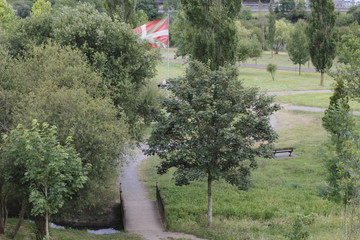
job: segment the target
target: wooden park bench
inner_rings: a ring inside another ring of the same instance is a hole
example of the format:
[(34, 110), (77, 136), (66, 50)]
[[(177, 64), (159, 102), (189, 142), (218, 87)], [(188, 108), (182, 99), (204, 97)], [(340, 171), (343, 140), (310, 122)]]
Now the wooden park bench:
[(274, 155), (278, 153), (284, 153), (288, 152), (290, 157), (294, 149), (293, 147), (289, 147), (287, 148), (282, 148), (274, 149), (273, 152)]

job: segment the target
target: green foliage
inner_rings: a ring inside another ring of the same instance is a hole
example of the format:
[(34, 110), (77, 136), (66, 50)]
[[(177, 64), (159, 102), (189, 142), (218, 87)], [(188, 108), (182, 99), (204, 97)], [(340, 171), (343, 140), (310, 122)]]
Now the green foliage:
[(136, 1), (134, 0), (103, 0), (103, 6), (106, 11), (111, 18), (113, 20), (117, 19), (118, 20), (126, 23), (131, 25), (132, 27), (136, 27), (135, 10), (136, 5)]
[(304, 230), (304, 227), (311, 225), (314, 223), (315, 217), (312, 215), (305, 216), (299, 215), (295, 218), (292, 228), (292, 232), (286, 234), (286, 237), (291, 240), (305, 240), (309, 238), (310, 234), (307, 230)]
[[(215, 180), (223, 179), (241, 189), (247, 189), (249, 185), (249, 177), (251, 170), (256, 167), (255, 156), (271, 157), (272, 144), (277, 135), (272, 129), (269, 122), (269, 116), (278, 109), (278, 105), (272, 105), (272, 98), (268, 96), (258, 93), (257, 89), (251, 88), (247, 89), (237, 80), (238, 74), (235, 68), (231, 67), (221, 69), (217, 71), (212, 71), (202, 63), (194, 62), (188, 68), (185, 77), (169, 81), (171, 94), (163, 103), (166, 111), (158, 120), (148, 141), (149, 148), (147, 154), (157, 154), (163, 160), (158, 168), (158, 174), (165, 174), (171, 167), (176, 167), (174, 174), (176, 185), (185, 185), (192, 181), (200, 180), (207, 176), (208, 180), (208, 196), (211, 203), (211, 183)], [(212, 208), (209, 202), (208, 224), (211, 225)]]
[(289, 57), (294, 64), (299, 64), (299, 74), (300, 76), (301, 69), (301, 65), (305, 64), (309, 59), (309, 51), (308, 40), (305, 32), (306, 28), (306, 23), (302, 21), (298, 21), (295, 25), (294, 30), (291, 32), (289, 40), (287, 46)]
[(344, 63), (338, 67), (337, 72), (333, 74), (334, 77), (343, 80), (347, 92), (348, 92), (349, 96), (359, 101), (359, 92), (360, 83), (359, 79), (360, 73), (360, 42), (359, 44), (360, 29), (359, 25), (355, 24), (357, 25), (352, 25), (351, 29), (351, 33), (344, 35), (341, 39), (341, 43), (339, 43), (339, 49), (338, 53), (339, 57), (339, 62)]
[(145, 41), (139, 41), (127, 24), (112, 20), (104, 14), (98, 12), (94, 7), (87, 4), (80, 4), (75, 8), (63, 7), (59, 9), (51, 15), (47, 14), (22, 20), (18, 26), (9, 37), (8, 43), (10, 52), (16, 56), (25, 53), (31, 44), (39, 45), (51, 40), (63, 46), (71, 46), (80, 50), (95, 69), (102, 75), (103, 83), (102, 87), (109, 91), (114, 104), (125, 113), (124, 116), (133, 129), (136, 129), (138, 124), (142, 124), (144, 118), (149, 116), (142, 116), (144, 111), (139, 112), (137, 107), (143, 99), (138, 98), (138, 94), (141, 89), (148, 84), (148, 80), (155, 75), (155, 68), (159, 55), (154, 49), (150, 49)]
[(277, 70), (277, 65), (275, 64), (269, 63), (266, 68), (267, 71), (271, 74), (273, 82), (275, 79), (274, 77)]
[(3, 35), (3, 31), (5, 31), (12, 27), (16, 19), (13, 9), (8, 5), (6, 0), (0, 0), (0, 37), (2, 33)]
[(155, 20), (158, 16), (158, 6), (155, 0), (138, 0), (136, 4), (136, 11), (143, 10), (147, 16), (148, 19), (151, 20)]
[[(78, 189), (82, 188), (87, 179), (87, 169), (89, 166), (83, 167), (82, 162), (75, 150), (71, 145), (72, 140), (69, 136), (62, 146), (57, 138), (57, 130), (55, 126), (51, 127), (46, 123), (40, 124), (35, 120), (33, 120), (31, 128), (27, 129), (23, 125), (19, 125), (7, 135), (3, 136), (2, 154), (9, 164), (6, 168), (10, 176), (13, 180), (21, 184), (27, 193), (28, 200), (31, 205), (31, 214), (34, 216), (41, 216), (45, 217), (48, 225), (48, 215), (57, 213), (64, 203), (65, 199), (73, 195)], [(14, 176), (21, 177), (15, 179)], [(47, 230), (46, 235), (50, 235)]]
[(274, 49), (276, 54), (278, 54), (279, 51), (285, 47), (288, 41), (293, 27), (290, 23), (283, 19), (281, 19), (276, 21), (275, 28), (274, 42), (273, 49)]
[(250, 20), (254, 17), (252, 17), (252, 13), (251, 8), (247, 7), (242, 7), (240, 12), (239, 19), (244, 20)]
[[(86, 58), (77, 51), (67, 47), (62, 48), (56, 45), (48, 45), (33, 48), (24, 59), (8, 61), (0, 78), (0, 102), (6, 102), (5, 111), (1, 111), (0, 118), (3, 127), (2, 131), (8, 131), (20, 123), (30, 127), (32, 119), (37, 119), (41, 122), (47, 122), (58, 127), (59, 140), (64, 143), (69, 135), (73, 136), (75, 148), (85, 163), (90, 163), (93, 167), (89, 172), (89, 181), (81, 192), (81, 198), (75, 203), (79, 205), (79, 209), (97, 204), (104, 200), (98, 196), (103, 196), (102, 192), (106, 192), (108, 182), (112, 184), (117, 174), (117, 165), (123, 161), (122, 157), (125, 152), (125, 145), (128, 140), (127, 127), (123, 120), (118, 119), (118, 110), (112, 105), (110, 97), (104, 96), (100, 75), (92, 70), (85, 60)], [(10, 58), (3, 57), (0, 61), (6, 61)]]
[(354, 19), (358, 22), (359, 25), (360, 23), (360, 6), (354, 6), (350, 8), (347, 13), (353, 15)]
[(55, 126), (50, 126), (46, 123), (40, 124), (34, 119), (31, 129), (27, 129), (22, 125), (18, 125), (16, 129), (11, 131), (8, 135), (4, 135), (4, 141), (2, 148), (4, 156), (16, 166), (24, 166), (23, 179), (16, 179), (30, 187), (29, 192), (29, 201), (32, 205), (31, 212), (33, 216), (44, 216), (46, 212), (53, 214), (58, 212), (64, 203), (64, 198), (68, 197), (80, 188), (82, 188), (87, 179), (87, 167), (83, 168), (81, 160), (72, 145), (72, 138), (68, 137), (63, 147), (57, 138), (57, 130)]
[(272, 2), (272, 0), (271, 1), (269, 5), (269, 18), (268, 22), (267, 41), (268, 41), (270, 45), (271, 51), (273, 51), (274, 44), (274, 40), (276, 31), (276, 17), (275, 13), (273, 9)]
[(336, 54), (336, 45), (337, 35), (334, 29), (335, 22), (336, 16), (334, 10), (334, 4), (332, 0), (315, 0), (310, 2), (311, 12), (309, 18), (308, 24), (307, 34), (309, 41), (309, 49), (311, 60), (317, 70), (321, 72), (321, 78), (320, 85), (323, 86), (323, 73), (331, 68), (334, 59)]
[(51, 3), (48, 1), (42, 0), (38, 0), (33, 4), (32, 9), (31, 15), (35, 17), (37, 17), (50, 12), (51, 10)]
[(238, 39), (239, 39), (238, 51), (238, 55), (237, 59), (240, 61), (245, 61), (250, 58), (255, 59), (256, 59), (260, 57), (262, 52), (261, 44), (258, 40), (256, 34), (242, 26), (240, 22), (236, 22), (237, 31), (239, 35)]
[(173, 31), (179, 31), (179, 33), (175, 35), (178, 37), (177, 41), (182, 43), (177, 45), (179, 49), (179, 55), (184, 56), (189, 55), (191, 59), (197, 60), (206, 64), (210, 63), (210, 68), (213, 70), (219, 69), (220, 66), (223, 66), (227, 63), (233, 64), (236, 62), (238, 41), (234, 22), (240, 11), (241, 5), (241, 1), (233, 0), (220, 1), (214, 0), (209, 1), (205, 0), (182, 0), (182, 8), (185, 13), (181, 16), (183, 24)]
[(356, 21), (353, 15), (352, 15), (348, 13), (338, 13), (336, 19), (336, 23), (334, 24), (338, 27), (350, 26), (350, 25)]

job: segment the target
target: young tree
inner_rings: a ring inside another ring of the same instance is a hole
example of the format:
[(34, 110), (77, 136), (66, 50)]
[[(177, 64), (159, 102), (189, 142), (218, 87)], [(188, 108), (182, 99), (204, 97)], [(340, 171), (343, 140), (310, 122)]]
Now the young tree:
[(295, 25), (295, 27), (290, 36), (287, 46), (289, 57), (294, 64), (299, 64), (299, 76), (301, 73), (301, 65), (306, 63), (309, 59), (309, 53), (308, 40), (305, 31), (305, 26), (306, 28), (305, 22), (301, 21), (298, 21)]
[(209, 62), (211, 70), (215, 70), (227, 63), (234, 64), (237, 59), (237, 51), (238, 41), (236, 31), (235, 21), (240, 12), (241, 6), (241, 1), (235, 0), (227, 0), (223, 1), (213, 0), (182, 0), (182, 8), (185, 13), (183, 17), (185, 18), (184, 25), (179, 29), (177, 29), (183, 33), (177, 35), (183, 38), (182, 42), (186, 42), (186, 44), (180, 46), (179, 52), (182, 55), (189, 55), (191, 59), (197, 60), (207, 64)]
[(64, 199), (71, 196), (80, 188), (82, 188), (87, 179), (87, 169), (82, 166), (82, 162), (75, 150), (71, 145), (71, 138), (67, 139), (64, 146), (58, 141), (56, 127), (50, 126), (46, 123), (40, 124), (34, 119), (31, 129), (27, 129), (20, 125), (14, 130), (4, 137), (3, 151), (4, 157), (12, 161), (12, 165), (9, 169), (22, 167), (25, 171), (22, 175), (21, 179), (17, 179), (28, 187), (28, 200), (31, 204), (31, 214), (34, 216), (40, 216), (45, 218), (45, 237), (49, 240), (49, 229), (48, 231), (49, 216), (58, 212), (64, 203)]
[(175, 80), (170, 80), (169, 89), (172, 94), (163, 102), (166, 112), (159, 119), (148, 141), (149, 148), (146, 154), (157, 154), (163, 160), (158, 168), (158, 174), (165, 174), (171, 167), (176, 167), (175, 176), (175, 184), (184, 185), (191, 181), (207, 179), (208, 187), (208, 227), (212, 225), (212, 185), (215, 180), (224, 179), (228, 182), (235, 185), (240, 189), (248, 189), (250, 171), (256, 167), (255, 156), (270, 157), (272, 144), (277, 136), (270, 125), (269, 118), (271, 114), (278, 110), (279, 106), (273, 103), (273, 98), (259, 92), (254, 88), (244, 88), (238, 78), (238, 73), (235, 67), (226, 67), (212, 72), (209, 67), (199, 62), (192, 62), (186, 72), (186, 76)]
[(271, 74), (273, 82), (275, 79), (275, 74), (277, 70), (277, 66), (278, 65), (274, 64), (269, 63), (267, 66), (266, 70)]
[(334, 10), (334, 4), (332, 0), (313, 0), (310, 2), (311, 12), (309, 18), (309, 24), (307, 30), (307, 34), (309, 41), (309, 50), (311, 59), (317, 71), (321, 73), (320, 85), (323, 86), (324, 84), (324, 74), (327, 70), (331, 68), (334, 59), (336, 54), (336, 42), (337, 36), (334, 28), (336, 16)]
[(274, 41), (276, 30), (276, 16), (273, 8), (272, 1), (273, 0), (271, 0), (269, 6), (269, 16), (268, 27), (268, 31), (267, 38), (270, 45), (271, 51), (272, 55), (273, 54), (274, 46)]
[(275, 50), (275, 54), (278, 54), (279, 51), (285, 47), (287, 43), (292, 29), (292, 25), (290, 23), (283, 19), (281, 19), (276, 21), (275, 32), (273, 49)]

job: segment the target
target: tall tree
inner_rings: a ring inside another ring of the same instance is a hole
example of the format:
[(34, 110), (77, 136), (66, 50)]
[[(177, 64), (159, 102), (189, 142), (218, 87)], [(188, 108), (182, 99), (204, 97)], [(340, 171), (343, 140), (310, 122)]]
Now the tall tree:
[(103, 0), (103, 5), (105, 9), (108, 14), (112, 19), (113, 20), (117, 19), (129, 24), (134, 25), (135, 15), (136, 0)]
[(222, 1), (218, 0), (182, 0), (182, 8), (185, 14), (185, 20), (181, 30), (186, 46), (179, 46), (184, 48), (179, 50), (182, 55), (189, 55), (191, 59), (197, 60), (206, 63), (210, 63), (210, 67), (212, 70), (219, 69), (220, 66), (223, 66), (227, 63), (234, 64), (237, 57), (237, 38), (235, 22), (241, 8), (241, 1), (235, 0), (226, 0)]
[(274, 41), (276, 29), (276, 15), (273, 8), (272, 1), (273, 0), (271, 0), (269, 6), (269, 15), (268, 26), (267, 39), (269, 43), (271, 49), (271, 53), (273, 54), (274, 46)]
[(255, 156), (271, 156), (271, 147), (277, 136), (270, 125), (269, 116), (280, 107), (274, 103), (272, 97), (260, 93), (254, 88), (244, 88), (238, 78), (238, 73), (235, 67), (220, 68), (216, 71), (211, 71), (209, 67), (199, 62), (195, 62), (190, 64), (184, 77), (170, 81), (169, 90), (173, 93), (163, 102), (166, 112), (160, 118), (153, 131), (148, 141), (149, 148), (147, 154), (157, 154), (163, 160), (158, 168), (158, 174), (165, 174), (171, 167), (176, 167), (175, 176), (175, 184), (180, 185), (189, 184), (190, 181), (207, 179), (208, 191), (208, 226), (212, 226), (212, 185), (215, 180), (224, 179), (228, 182), (235, 185), (240, 189), (248, 189), (250, 171), (256, 167)]
[(291, 32), (289, 40), (287, 46), (289, 57), (294, 64), (299, 64), (299, 76), (301, 73), (301, 65), (306, 63), (309, 59), (309, 51), (308, 40), (305, 32), (306, 26), (304, 21), (298, 21), (295, 25), (295, 29)]
[(334, 11), (334, 4), (332, 0), (312, 0), (310, 3), (311, 12), (309, 18), (309, 23), (307, 31), (309, 42), (309, 50), (311, 59), (317, 71), (321, 73), (320, 85), (323, 86), (324, 84), (324, 74), (327, 70), (331, 68), (334, 59), (336, 54), (336, 43), (337, 35), (334, 28), (335, 25), (336, 15)]

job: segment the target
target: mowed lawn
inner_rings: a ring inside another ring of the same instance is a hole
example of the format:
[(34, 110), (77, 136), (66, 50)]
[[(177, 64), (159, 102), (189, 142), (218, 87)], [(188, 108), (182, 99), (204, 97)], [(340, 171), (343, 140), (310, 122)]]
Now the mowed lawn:
[[(314, 107), (318, 107), (327, 108), (329, 105), (330, 98), (332, 95), (332, 93), (307, 93), (305, 94), (288, 95), (280, 96), (276, 96), (275, 100), (280, 103), (287, 104), (298, 105)], [(352, 110), (359, 111), (360, 111), (360, 104), (358, 101), (350, 100), (349, 104)]]
[[(275, 75), (275, 80), (273, 81), (270, 74), (265, 70), (267, 69), (255, 68), (239, 67), (239, 79), (243, 82), (245, 86), (254, 87), (258, 87), (264, 91), (287, 91), (310, 90), (329, 90), (332, 88), (333, 80), (329, 75), (325, 75), (325, 82), (324, 86), (319, 86), (320, 78), (320, 73), (314, 73), (304, 72), (300, 75), (295, 71), (278, 70)], [(184, 75), (188, 63), (185, 62), (169, 61), (169, 74), (170, 78), (176, 78)], [(153, 84), (158, 84), (167, 78), (167, 61), (161, 61), (157, 67), (157, 76), (152, 79)]]
[(200, 182), (194, 182), (187, 186), (178, 187), (174, 185), (171, 172), (162, 176), (156, 174), (156, 165), (160, 162), (156, 156), (148, 159), (141, 165), (140, 170), (144, 182), (154, 197), (153, 187), (155, 182), (159, 183), (167, 205), (169, 230), (191, 233), (209, 239), (223, 240), (252, 239), (271, 239), (275, 240), (286, 239), (285, 235), (291, 231), (294, 220), (297, 215), (307, 215), (311, 214), (315, 216), (315, 221), (313, 225), (303, 228), (310, 233), (311, 239), (325, 240), (342, 238), (343, 228), (342, 208), (340, 204), (334, 203), (325, 199), (322, 193), (326, 185), (326, 172), (323, 165), (322, 146), (327, 141), (327, 133), (322, 129), (321, 120), (322, 114), (282, 110), (276, 114), (276, 129), (279, 135), (276, 147), (296, 147), (295, 153), (298, 157), (286, 159), (257, 159), (259, 165), (252, 175), (252, 187), (247, 191), (240, 191), (235, 187), (223, 181), (215, 182), (213, 191), (214, 199), (214, 226), (210, 229), (206, 228), (207, 195), (206, 181)]

